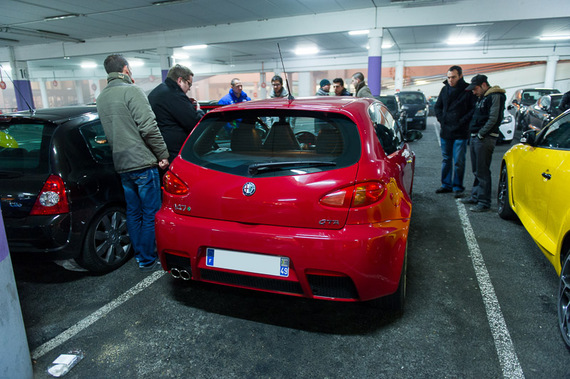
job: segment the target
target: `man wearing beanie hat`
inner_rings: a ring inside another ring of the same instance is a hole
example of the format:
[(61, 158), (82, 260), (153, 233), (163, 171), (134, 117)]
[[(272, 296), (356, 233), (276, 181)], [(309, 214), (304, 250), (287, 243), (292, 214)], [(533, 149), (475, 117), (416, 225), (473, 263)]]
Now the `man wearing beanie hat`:
[(499, 127), (503, 118), (506, 99), (505, 90), (497, 86), (490, 87), (487, 76), (479, 74), (473, 77), (470, 84), (465, 91), (472, 91), (474, 95), (478, 97), (473, 116), (469, 128), (471, 137), (470, 140), (470, 148), (472, 167), (475, 178), (470, 198), (462, 200), (463, 203), (475, 205), (469, 209), (474, 212), (484, 212), (490, 210), (491, 200), (491, 173), (490, 168), (492, 156), (497, 139), (499, 135)]
[(329, 93), (331, 84), (329, 80), (327, 79), (322, 79), (320, 82), (320, 87), (316, 94), (316, 96), (329, 96)]

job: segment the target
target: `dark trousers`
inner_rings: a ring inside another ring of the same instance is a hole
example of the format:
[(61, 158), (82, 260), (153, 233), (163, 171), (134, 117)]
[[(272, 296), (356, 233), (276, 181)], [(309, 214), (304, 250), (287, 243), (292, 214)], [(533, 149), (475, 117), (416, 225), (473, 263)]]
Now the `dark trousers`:
[(481, 140), (476, 136), (470, 138), (470, 153), (473, 173), (475, 177), (471, 194), (471, 198), (477, 201), (481, 206), (490, 207), (491, 203), (492, 182), (490, 166), (492, 160), (492, 156), (496, 143), (497, 138), (491, 137), (486, 137)]

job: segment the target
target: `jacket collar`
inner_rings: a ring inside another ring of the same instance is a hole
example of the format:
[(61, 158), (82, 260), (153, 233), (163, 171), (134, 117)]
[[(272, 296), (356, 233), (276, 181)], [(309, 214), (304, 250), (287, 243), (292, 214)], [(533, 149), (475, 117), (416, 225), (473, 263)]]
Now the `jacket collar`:
[(133, 83), (130, 77), (126, 74), (125, 74), (118, 72), (112, 72), (108, 74), (107, 82), (108, 84), (116, 80), (118, 80), (128, 84), (133, 84)]

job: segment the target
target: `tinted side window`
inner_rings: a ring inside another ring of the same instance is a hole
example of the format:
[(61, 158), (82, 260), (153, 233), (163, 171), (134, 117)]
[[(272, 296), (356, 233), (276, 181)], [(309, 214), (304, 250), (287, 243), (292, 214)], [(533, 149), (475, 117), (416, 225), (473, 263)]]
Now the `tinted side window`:
[(401, 131), (399, 129), (398, 125), (390, 113), (387, 109), (383, 109), (379, 103), (374, 103), (369, 108), (369, 115), (374, 125), (376, 135), (382, 147), (387, 155), (390, 155), (398, 149), (402, 141)]
[(547, 148), (562, 149), (570, 149), (570, 114), (569, 114), (553, 123), (547, 128), (545, 128), (540, 134), (536, 146), (541, 147)]
[(98, 121), (80, 126), (80, 132), (86, 142), (91, 154), (96, 161), (100, 163), (112, 163), (112, 151), (108, 141), (104, 133), (103, 127), (99, 121)]

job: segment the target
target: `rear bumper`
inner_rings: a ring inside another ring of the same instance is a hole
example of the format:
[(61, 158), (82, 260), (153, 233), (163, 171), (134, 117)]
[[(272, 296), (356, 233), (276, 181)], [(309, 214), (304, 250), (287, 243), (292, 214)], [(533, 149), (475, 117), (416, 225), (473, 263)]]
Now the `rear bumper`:
[[(251, 225), (183, 216), (175, 213), (164, 207), (156, 216), (156, 230), (158, 251), (165, 270), (169, 271), (173, 268), (187, 270), (194, 280), (218, 283), (232, 286), (305, 297), (346, 301), (359, 301), (370, 300), (394, 293), (398, 286), (406, 248), (409, 220), (396, 220), (378, 224), (358, 225), (347, 225), (342, 230), (306, 229), (260, 225)], [(209, 247), (229, 250), (286, 257), (290, 259), (289, 274), (287, 278), (207, 267), (206, 262), (206, 251)]]
[(68, 213), (50, 216), (30, 216), (25, 218), (13, 219), (8, 218), (4, 220), (9, 249), (13, 256), (15, 252), (17, 255), (31, 253), (38, 257), (48, 259), (64, 259), (76, 257), (80, 252), (80, 238), (71, 232), (71, 217)]

